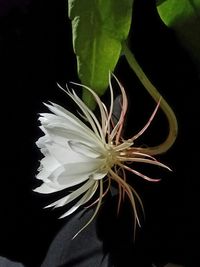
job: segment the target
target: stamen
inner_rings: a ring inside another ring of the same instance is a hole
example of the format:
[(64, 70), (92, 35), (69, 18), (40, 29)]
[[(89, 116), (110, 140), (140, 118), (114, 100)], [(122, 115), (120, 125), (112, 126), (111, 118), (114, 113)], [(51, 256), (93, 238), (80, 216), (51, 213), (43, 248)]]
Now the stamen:
[(114, 180), (124, 189), (126, 193), (129, 198), (132, 205), (135, 216), (135, 218), (139, 226), (141, 226), (140, 223), (139, 218), (137, 212), (136, 206), (133, 194), (129, 185), (116, 173), (111, 169), (110, 168), (109, 172), (111, 175), (113, 180)]

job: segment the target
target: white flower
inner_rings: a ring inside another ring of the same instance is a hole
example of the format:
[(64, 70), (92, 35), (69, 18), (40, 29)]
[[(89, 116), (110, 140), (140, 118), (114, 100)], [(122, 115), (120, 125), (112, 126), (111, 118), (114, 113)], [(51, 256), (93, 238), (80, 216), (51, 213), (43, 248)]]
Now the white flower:
[(66, 212), (62, 217), (68, 216), (91, 199), (97, 190), (99, 190), (99, 196), (96, 201), (98, 204), (95, 212), (91, 219), (87, 224), (88, 225), (97, 213), (100, 207), (103, 198), (109, 190), (112, 182), (117, 183), (119, 190), (119, 198), (118, 209), (125, 193), (128, 197), (132, 205), (135, 216), (135, 220), (139, 223), (134, 196), (142, 206), (141, 200), (134, 189), (126, 182), (126, 170), (144, 179), (151, 181), (157, 181), (157, 179), (152, 179), (145, 175), (130, 167), (130, 163), (135, 162), (147, 163), (169, 168), (141, 150), (141, 148), (134, 147), (134, 141), (143, 134), (151, 122), (158, 108), (159, 102), (149, 120), (142, 130), (128, 140), (124, 140), (121, 135), (124, 124), (124, 120), (127, 109), (127, 97), (123, 87), (115, 77), (122, 94), (121, 113), (117, 123), (113, 125), (112, 115), (113, 113), (113, 90), (110, 80), (110, 106), (109, 111), (96, 93), (89, 88), (85, 86), (84, 87), (91, 92), (98, 106), (100, 113), (100, 121), (95, 115), (84, 103), (77, 95), (74, 90), (66, 90), (67, 95), (77, 104), (81, 111), (81, 118), (85, 120), (85, 123), (70, 112), (57, 104), (45, 104), (52, 113), (42, 113), (39, 119), (41, 124), (41, 130), (45, 133), (36, 143), (44, 156), (40, 163), (39, 171), (37, 178), (43, 181), (42, 185), (35, 189), (36, 192), (47, 194), (75, 186), (76, 189), (64, 197), (49, 205), (48, 207), (60, 207), (78, 199), (75, 205)]

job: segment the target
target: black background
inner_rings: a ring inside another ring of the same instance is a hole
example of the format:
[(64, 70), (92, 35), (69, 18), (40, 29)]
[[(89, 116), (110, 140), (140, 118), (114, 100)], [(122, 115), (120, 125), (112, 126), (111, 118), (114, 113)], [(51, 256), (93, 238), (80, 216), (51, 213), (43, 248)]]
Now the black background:
[[(62, 104), (67, 108), (68, 102), (56, 86), (57, 81), (62, 84), (68, 81), (78, 81), (76, 73), (76, 62), (72, 47), (70, 22), (67, 17), (67, 1), (40, 0), (26, 0), (5, 2), (0, 0), (0, 46), (1, 126), (1, 160), (0, 201), (1, 205), (0, 240), (0, 254), (15, 260), (23, 262), (28, 266), (39, 266), (45, 256), (50, 243), (58, 230), (66, 222), (57, 219), (57, 211), (42, 210), (43, 205), (48, 202), (48, 198), (35, 194), (31, 191), (37, 184), (35, 176), (41, 155), (35, 146), (35, 142), (41, 134), (37, 121), (38, 113), (46, 110), (41, 103), (50, 100)], [(199, 209), (199, 132), (199, 105), (198, 96), (200, 84), (196, 70), (188, 54), (181, 46), (172, 30), (167, 29), (158, 16), (154, 1), (137, 0), (134, 5), (134, 14), (130, 37), (130, 46), (147, 75), (174, 109), (179, 123), (179, 134), (175, 145), (164, 155), (158, 158), (172, 168), (173, 173), (161, 173), (162, 180), (158, 185), (136, 181), (136, 186), (142, 197), (146, 212), (146, 220), (140, 233), (138, 239), (137, 257), (146, 257), (155, 262), (167, 262), (171, 261), (189, 266), (198, 266), (198, 257), (199, 225), (197, 221)], [(131, 105), (127, 123), (127, 133), (133, 133), (143, 125), (155, 105), (151, 98), (139, 82), (122, 57), (116, 69), (117, 76), (127, 89)], [(163, 115), (159, 111), (156, 119), (142, 139), (145, 143), (154, 145), (162, 141), (166, 133), (167, 123)]]

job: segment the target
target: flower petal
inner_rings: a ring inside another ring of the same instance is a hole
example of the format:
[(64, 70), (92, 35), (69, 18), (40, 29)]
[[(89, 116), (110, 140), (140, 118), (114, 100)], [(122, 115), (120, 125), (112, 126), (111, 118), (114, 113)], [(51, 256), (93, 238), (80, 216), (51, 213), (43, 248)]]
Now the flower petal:
[(99, 170), (101, 164), (101, 160), (93, 160), (86, 162), (82, 162), (76, 163), (66, 164), (63, 166), (65, 170), (64, 172), (57, 177), (57, 182), (62, 185), (65, 185), (66, 187), (70, 187), (78, 184), (83, 182), (89, 178), (92, 177), (93, 173), (94, 173), (98, 170)]
[(54, 202), (47, 206), (45, 207), (47, 208), (52, 207), (54, 206), (55, 208), (63, 206), (69, 203), (81, 195), (85, 192), (96, 183), (94, 180), (90, 179), (79, 188), (74, 191), (66, 196)]
[(94, 183), (93, 187), (89, 189), (79, 201), (70, 209), (59, 218), (63, 218), (70, 215), (78, 209), (78, 208), (86, 203), (92, 198), (96, 191), (98, 186), (98, 183)]
[[(89, 136), (91, 136), (96, 139), (99, 140), (99, 139), (89, 127), (80, 120), (73, 114), (62, 107), (53, 103), (52, 102), (53, 106), (51, 105), (45, 104), (49, 109), (49, 110), (53, 112), (55, 114), (44, 113), (40, 114), (43, 116), (39, 118), (41, 124), (47, 124), (47, 122), (51, 124), (51, 126), (54, 126), (55, 128), (56, 124), (59, 128), (59, 125), (65, 128), (77, 131), (78, 132), (83, 132)], [(50, 126), (49, 124), (48, 128)]]
[[(38, 173), (37, 178), (42, 180), (47, 183), (50, 182), (54, 183), (62, 189), (74, 186), (85, 181), (89, 178), (93, 176), (93, 174), (97, 172), (100, 168), (102, 164), (103, 160), (99, 159), (91, 159), (91, 160), (79, 162), (69, 163), (61, 165), (58, 166), (55, 170), (51, 172), (47, 169), (43, 167), (42, 167), (40, 172)], [(101, 173), (97, 175), (96, 173), (95, 177), (105, 176), (105, 173), (101, 174)]]
[(86, 146), (83, 145), (78, 149), (77, 145), (74, 142), (72, 146), (72, 142), (68, 143), (66, 141), (65, 147), (61, 145), (53, 143), (52, 145), (46, 145), (46, 147), (51, 156), (55, 158), (56, 160), (62, 164), (75, 163), (79, 164), (79, 162), (84, 162), (95, 161), (100, 163), (100, 161), (102, 161), (99, 156), (99, 154), (95, 153), (96, 151), (93, 152), (93, 155), (97, 156), (94, 159), (90, 157), (92, 153), (91, 149), (90, 149)]
[(98, 170), (98, 171), (92, 174), (92, 178), (95, 180), (99, 180), (102, 179), (107, 175), (108, 171), (104, 170), (100, 172), (100, 170)]
[(66, 144), (66, 142), (70, 140), (82, 142), (88, 145), (97, 145), (97, 140), (86, 134), (82, 131), (81, 132), (79, 131), (68, 129), (63, 128), (55, 126), (56, 127), (50, 128), (46, 128), (46, 131), (49, 136), (49, 137), (53, 142), (63, 145), (61, 144)]
[(46, 194), (53, 193), (59, 191), (58, 189), (59, 188), (54, 185), (56, 184), (48, 183), (43, 183), (42, 185), (34, 189), (33, 191), (39, 193)]
[[(91, 146), (91, 143), (89, 147), (86, 143), (80, 142), (69, 141), (69, 145), (72, 150), (80, 155), (81, 155), (91, 158), (98, 158), (102, 157), (102, 153), (99, 152), (101, 152), (98, 146)], [(106, 152), (104, 151), (106, 150), (102, 151), (102, 152)]]
[(36, 179), (40, 179), (43, 180), (47, 179), (48, 176), (59, 167), (60, 167), (60, 165), (58, 161), (53, 157), (49, 155), (46, 155), (40, 162), (40, 166), (38, 170), (39, 172), (36, 177), (38, 178)]

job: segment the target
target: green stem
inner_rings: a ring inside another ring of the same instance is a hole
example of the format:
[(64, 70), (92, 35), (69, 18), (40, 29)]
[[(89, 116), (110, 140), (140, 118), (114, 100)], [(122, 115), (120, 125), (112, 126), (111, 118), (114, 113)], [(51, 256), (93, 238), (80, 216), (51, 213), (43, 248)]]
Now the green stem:
[(122, 51), (124, 54), (130, 66), (133, 70), (143, 85), (155, 101), (158, 102), (161, 98), (160, 107), (165, 114), (167, 118), (169, 125), (169, 132), (167, 137), (164, 142), (159, 145), (153, 147), (143, 148), (142, 147), (143, 152), (145, 149), (145, 152), (152, 155), (161, 154), (167, 151), (174, 143), (176, 139), (178, 131), (178, 126), (176, 117), (172, 109), (168, 104), (166, 101), (160, 94), (156, 88), (151, 82), (145, 74), (140, 66), (136, 60), (133, 54), (128, 47), (126, 43), (124, 43), (122, 47)]

